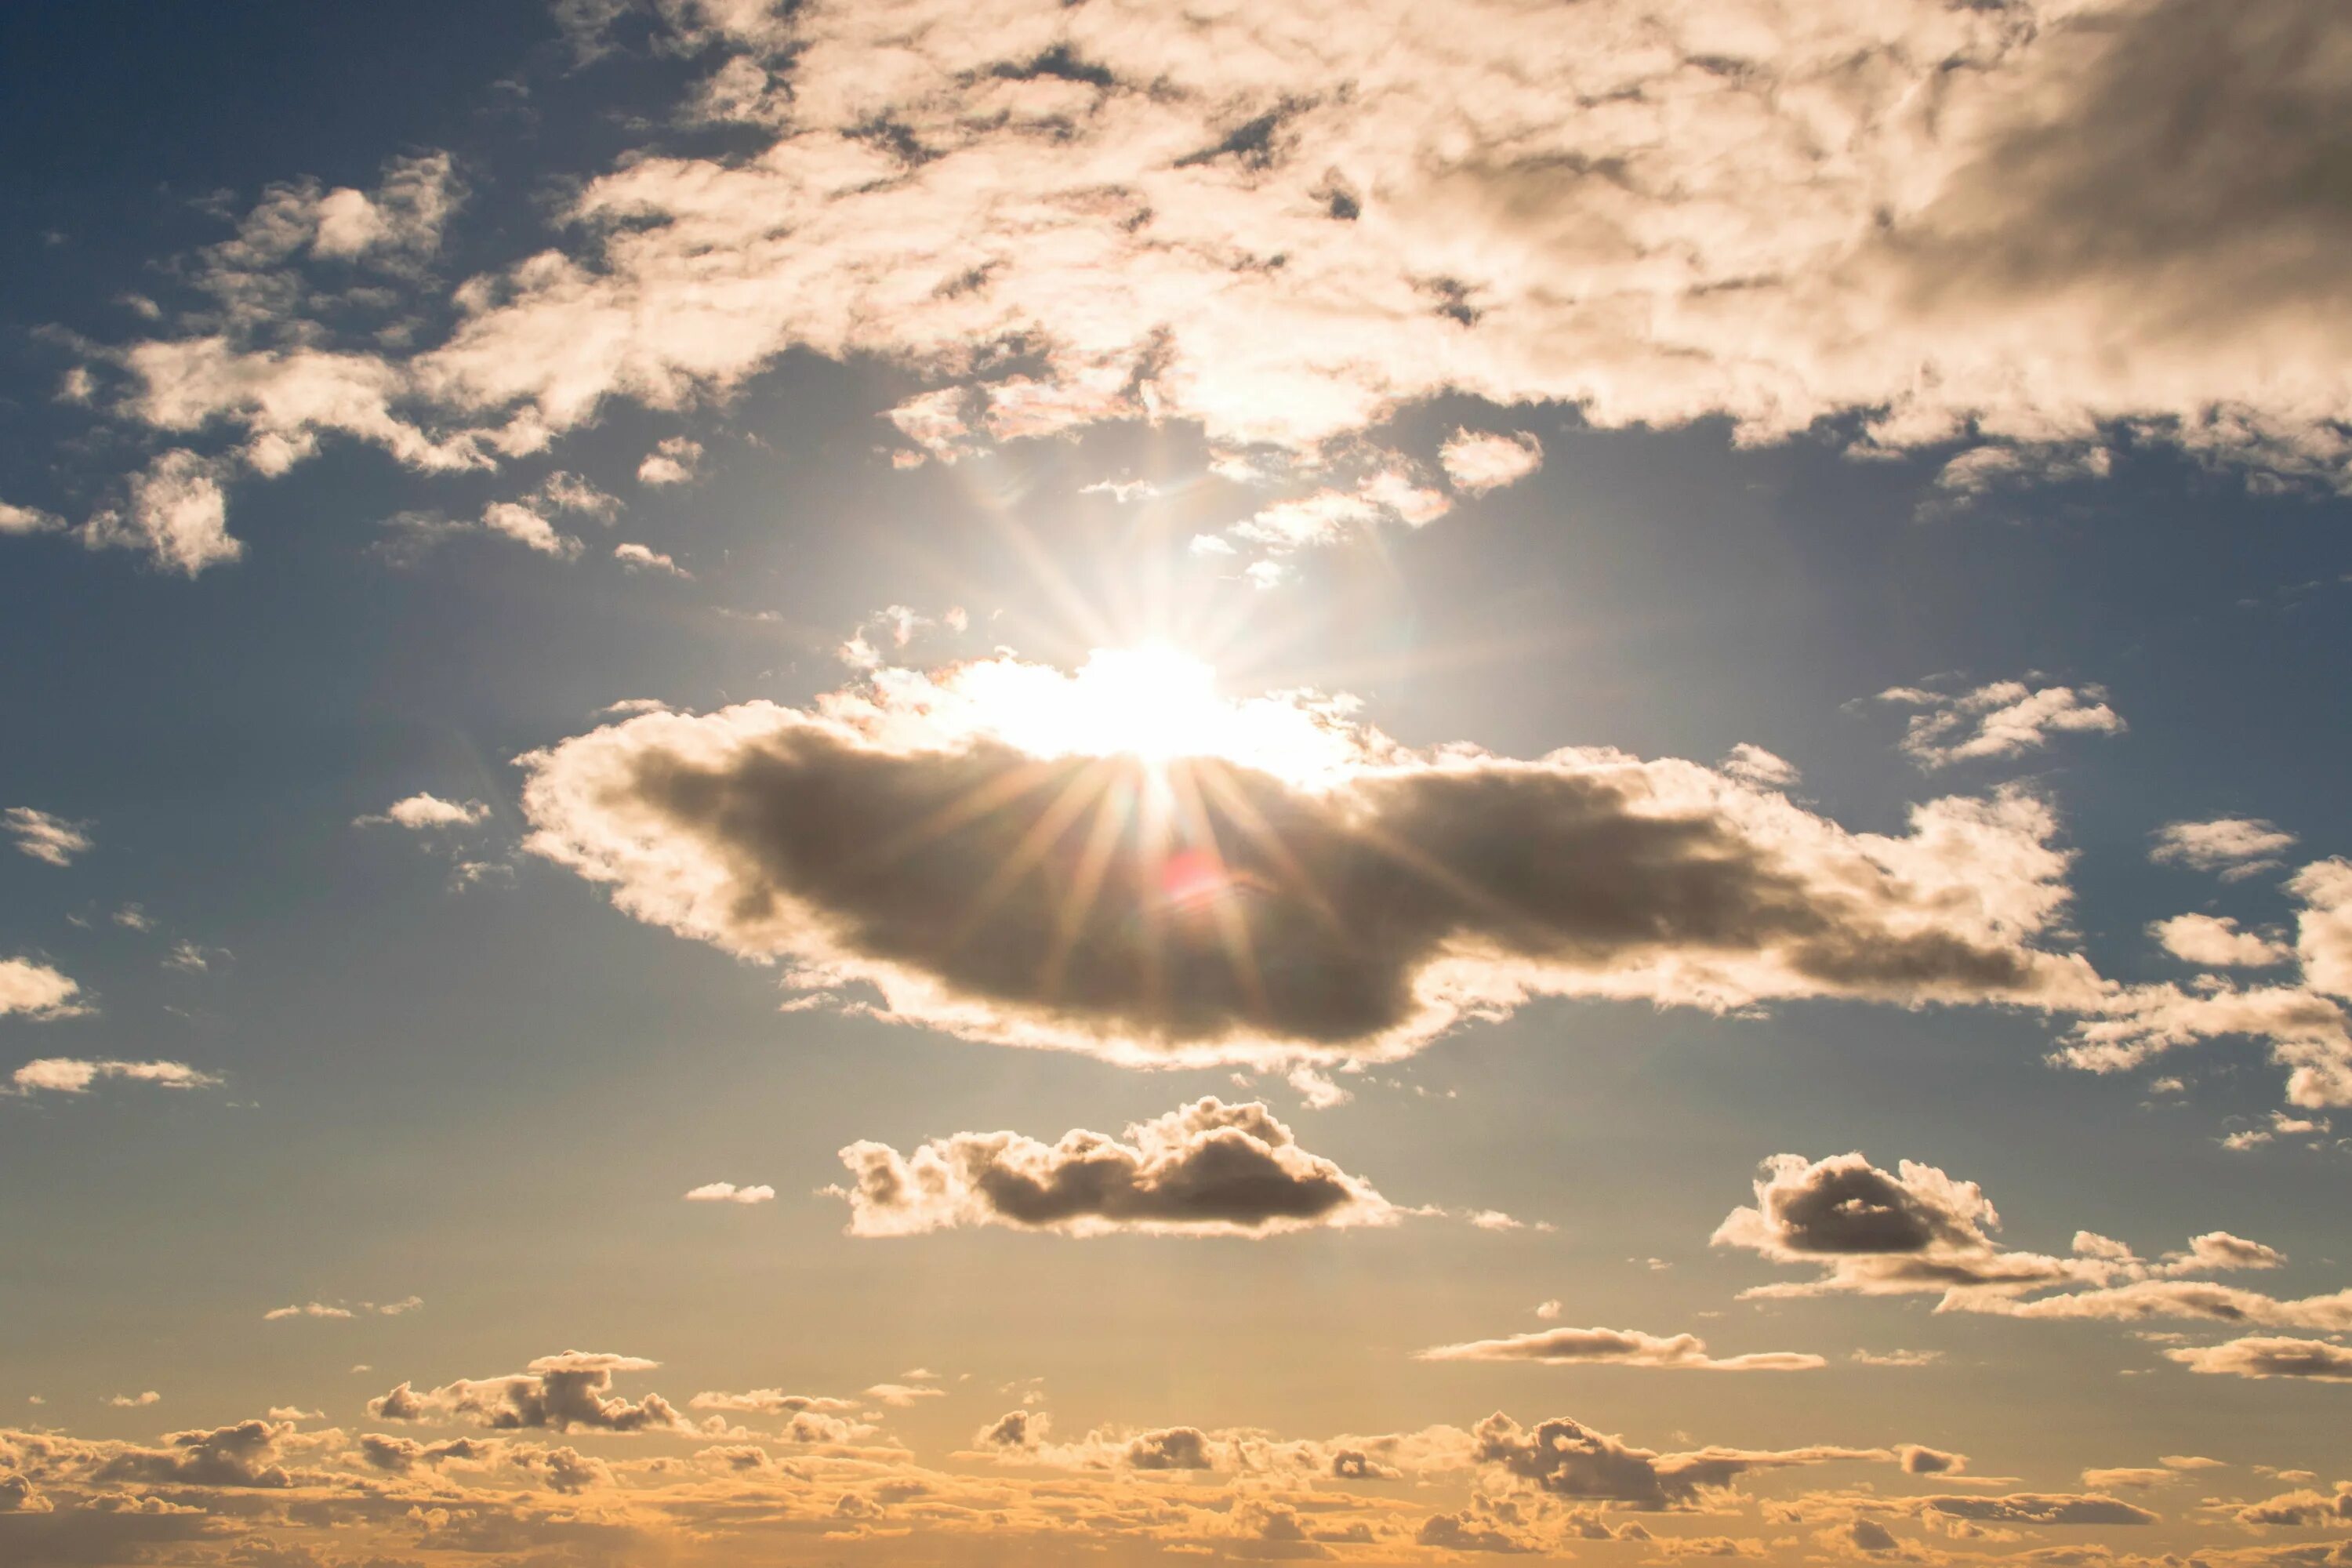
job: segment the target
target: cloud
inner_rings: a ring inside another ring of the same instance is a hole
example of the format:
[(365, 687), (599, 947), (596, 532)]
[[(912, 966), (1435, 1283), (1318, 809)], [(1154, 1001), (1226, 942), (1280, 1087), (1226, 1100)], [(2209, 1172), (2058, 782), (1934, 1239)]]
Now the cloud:
[(1476, 495), (1517, 482), (1541, 468), (1543, 454), (1539, 440), (1531, 434), (1507, 435), (1458, 429), (1441, 447), (1440, 461), (1450, 481), (1463, 492)]
[(649, 486), (667, 486), (686, 484), (694, 479), (704, 453), (702, 444), (683, 436), (666, 437), (639, 465), (635, 475), (640, 483)]
[(0, 959), (0, 1016), (21, 1015), (40, 1020), (70, 1017), (89, 1010), (75, 999), (81, 994), (79, 984), (49, 965), (26, 958)]
[[(166, 1435), (163, 1447), (153, 1449), (126, 1448), (107, 1461), (97, 1472), (98, 1479), (170, 1486), (199, 1486), (240, 1489), (286, 1489), (295, 1484), (293, 1476), (279, 1462), (281, 1445), (297, 1432), (296, 1424), (256, 1419), (208, 1430), (192, 1430)], [(152, 1394), (133, 1403), (152, 1403)]]
[(420, 1309), (424, 1304), (421, 1298), (412, 1297), (388, 1303), (361, 1302), (352, 1305), (337, 1305), (313, 1301), (268, 1310), (262, 1316), (266, 1322), (306, 1318), (333, 1320), (350, 1320), (361, 1315), (400, 1316)]
[(415, 832), (478, 826), (488, 818), (491, 807), (477, 799), (457, 803), (445, 800), (425, 792), (398, 800), (381, 814), (363, 816), (354, 819), (354, 826), (394, 825)]
[(0, 501), (0, 537), (21, 536), (62, 531), (66, 525), (63, 519), (43, 510)]
[(1875, 1367), (1910, 1369), (1929, 1365), (1941, 1359), (1943, 1352), (1898, 1349), (1883, 1352), (1857, 1350), (1851, 1352), (1851, 1359), (1858, 1364)]
[(689, 1403), (691, 1408), (724, 1413), (783, 1418), (777, 1439), (801, 1445), (848, 1444), (871, 1435), (873, 1429), (850, 1418), (859, 1407), (856, 1402), (834, 1398), (787, 1394), (776, 1389), (761, 1389), (740, 1393), (707, 1391), (697, 1394)]
[(1799, 782), (1801, 774), (1793, 763), (1759, 746), (1742, 742), (1736, 745), (1718, 766), (1728, 776), (1762, 787), (1784, 788)]
[(2149, 857), (2152, 862), (2176, 864), (2204, 871), (2217, 871), (2227, 880), (2241, 879), (2280, 866), (2277, 856), (2298, 842), (2295, 836), (2261, 819), (2225, 817), (2201, 821), (2176, 821), (2157, 829)]
[(35, 808), (17, 806), (0, 813), (0, 827), (14, 837), (18, 852), (58, 868), (68, 867), (75, 857), (90, 849), (93, 842), (86, 830), (89, 823), (69, 821)]
[(2186, 1248), (2148, 1261), (2114, 1239), (2079, 1230), (2065, 1258), (2003, 1248), (1990, 1235), (2000, 1217), (1979, 1184), (1908, 1160), (1891, 1173), (1852, 1152), (1818, 1161), (1783, 1152), (1763, 1163), (1755, 1206), (1734, 1209), (1714, 1234), (1712, 1245), (1751, 1250), (1774, 1262), (1818, 1267), (1815, 1279), (1751, 1287), (1742, 1299), (1769, 1300), (1845, 1293), (1870, 1295), (1942, 1292), (1937, 1311), (1966, 1311), (2026, 1318), (2225, 1317), (2231, 1312), (2333, 1310), (2326, 1303), (2279, 1303), (2258, 1293), (2184, 1278), (2207, 1272), (2276, 1268), (2286, 1259), (2276, 1248), (2217, 1230), (2193, 1238)]
[(14, 1092), (22, 1096), (39, 1091), (80, 1095), (100, 1079), (121, 1079), (152, 1084), (165, 1089), (179, 1089), (216, 1087), (223, 1079), (178, 1062), (51, 1058), (34, 1060), (17, 1068), (10, 1079)]
[(142, 1407), (159, 1403), (162, 1396), (156, 1391), (148, 1390), (136, 1396), (118, 1394), (110, 1397), (105, 1403), (111, 1406), (121, 1408)]
[(2329, 1524), (2352, 1523), (2352, 1481), (2340, 1481), (2330, 1494), (2307, 1489), (2281, 1494), (2241, 1508), (2234, 1516), (2236, 1523), (2251, 1528), (2275, 1527), (2309, 1528)]
[[(1478, 0), (1359, 16), (1305, 0), (1159, 26), (1034, 1), (972, 26), (938, 0), (890, 10), (821, 3), (728, 26), (669, 7), (673, 45), (717, 51), (681, 111), (729, 119), (742, 145), (705, 158), (634, 150), (557, 214), (566, 242), (460, 288), (454, 329), (411, 355), (372, 354), (383, 380), (333, 426), (413, 446), (423, 437), (391, 406), (561, 432), (621, 398), (666, 410), (731, 393), (791, 350), (880, 356), (971, 387), (965, 420), (1003, 439), (1113, 418), (1193, 419), (1217, 441), (1310, 447), (1440, 393), (1575, 404), (1603, 426), (1727, 416), (1748, 441), (1855, 416), (1872, 449), (1988, 440), (2000, 451), (2091, 452), (2109, 427), (2326, 484), (2342, 473), (2347, 287), (2327, 263), (2350, 227), (2328, 194), (2336, 144), (2300, 131), (2345, 120), (2352, 82), (2327, 48), (2331, 0), (2211, 7), (2183, 0), (1957, 8), (1928, 0), (1766, 15), (1706, 3), (1661, 18), (1634, 0), (1535, 15)], [(2202, 105), (2191, 132), (2160, 106)]]
[(2042, 1525), (2149, 1525), (2158, 1521), (2158, 1514), (2110, 1497), (2093, 1494), (2056, 1494), (2021, 1493), (1999, 1496), (1932, 1496), (1916, 1500), (1917, 1505), (1951, 1518), (1979, 1523)]
[(692, 574), (677, 565), (672, 557), (643, 544), (625, 542), (615, 545), (613, 556), (630, 571), (649, 570), (660, 572), (684, 578), (690, 578)]
[(1826, 1365), (1824, 1358), (1815, 1354), (1780, 1352), (1747, 1353), (1719, 1359), (1707, 1355), (1705, 1342), (1687, 1332), (1664, 1339), (1637, 1331), (1560, 1328), (1496, 1339), (1437, 1346), (1416, 1352), (1416, 1359), (1427, 1361), (1530, 1363), (1564, 1365), (1600, 1364), (1653, 1368), (1734, 1372), (1815, 1370)]
[(579, 555), (583, 547), (578, 538), (559, 532), (543, 513), (526, 501), (498, 501), (488, 504), (481, 517), (482, 529), (504, 536), (537, 552), (565, 559)]
[(1127, 1129), (1125, 1142), (1089, 1131), (1071, 1131), (1052, 1146), (1013, 1132), (961, 1133), (925, 1143), (905, 1156), (879, 1142), (856, 1142), (840, 1152), (854, 1178), (848, 1189), (835, 1189), (851, 1204), (850, 1234), (869, 1237), (913, 1235), (963, 1226), (992, 1225), (1086, 1237), (1118, 1233), (1263, 1236), (1303, 1229), (1393, 1224), (1400, 1213), (1367, 1183), (1299, 1147), (1291, 1131), (1260, 1102), (1227, 1106), (1212, 1097)]
[(749, 957), (785, 960), (830, 988), (863, 982), (881, 993), (879, 1015), (1002, 1043), (1061, 1047), (1139, 1064), (1396, 1057), (1468, 1016), (1500, 1016), (1537, 995), (1610, 996), (1720, 1010), (1780, 996), (2087, 1005), (2101, 987), (2083, 959), (2035, 949), (2067, 900), (2049, 807), (2018, 790), (1916, 806), (1907, 836), (1853, 835), (1779, 795), (1694, 763), (1568, 749), (1526, 763), (1457, 748), (1414, 753), (1347, 718), (1344, 706), (1294, 698), (1229, 702), (1156, 668), (1134, 673), (1098, 656), (1076, 676), (1001, 657), (930, 676), (885, 668), (803, 710), (758, 701), (705, 715), (645, 714), (523, 758), (531, 851), (607, 885), (625, 911)]
[(1627, 1445), (1618, 1436), (1597, 1432), (1566, 1417), (1555, 1417), (1527, 1429), (1499, 1412), (1478, 1423), (1473, 1430), (1475, 1458), (1551, 1497), (1622, 1503), (1640, 1510), (1693, 1507), (1704, 1491), (1725, 1489), (1749, 1471), (1848, 1460), (1884, 1462), (1892, 1457), (1887, 1450), (1822, 1447), (1788, 1450), (1742, 1450), (1712, 1447), (1685, 1453), (1664, 1455)]
[(208, 568), (240, 559), (244, 546), (226, 532), (226, 510), (221, 465), (185, 448), (173, 448), (161, 454), (128, 480), (127, 510), (100, 510), (84, 525), (80, 535), (89, 549), (127, 548), (144, 552), (152, 564), (193, 578)]
[(686, 1201), (742, 1205), (754, 1205), (773, 1201), (776, 1190), (771, 1185), (740, 1186), (726, 1182), (714, 1182), (693, 1188), (684, 1194)]
[(420, 1394), (404, 1382), (367, 1405), (367, 1414), (379, 1419), (395, 1421), (468, 1422), (493, 1430), (578, 1429), (624, 1434), (688, 1429), (682, 1417), (657, 1394), (648, 1394), (635, 1403), (606, 1396), (615, 1373), (652, 1370), (660, 1363), (627, 1356), (571, 1351), (530, 1362), (523, 1373), (480, 1380), (465, 1379)]
[(1900, 746), (1925, 768), (1939, 768), (1958, 762), (2010, 757), (2044, 748), (2054, 732), (2122, 733), (2128, 727), (2106, 702), (2104, 689), (2095, 686), (2032, 688), (2015, 680), (1988, 684), (1958, 695), (1946, 695), (1916, 688), (1896, 688), (1879, 693), (1879, 700), (1924, 709), (1910, 719)]
[(2339, 997), (2352, 998), (2352, 862), (2336, 857), (2305, 866), (2288, 880), (2288, 889), (2304, 902), (2298, 919), (2296, 948), (2306, 981), (2315, 989)]
[(2242, 931), (2233, 919), (2189, 913), (2151, 923), (2147, 931), (2170, 954), (2190, 963), (2220, 967), (2269, 967), (2286, 962), (2294, 955), (2292, 948), (2255, 932)]
[[(2287, 1337), (2249, 1336), (2209, 1346), (2175, 1348), (2165, 1351), (2164, 1355), (2199, 1373), (2232, 1375), (2251, 1379), (2294, 1378), (2327, 1382), (2352, 1382), (2352, 1349), (2323, 1341)], [(2342, 1317), (2335, 1331), (2340, 1332), (2352, 1324), (2352, 1292), (2347, 1292)]]

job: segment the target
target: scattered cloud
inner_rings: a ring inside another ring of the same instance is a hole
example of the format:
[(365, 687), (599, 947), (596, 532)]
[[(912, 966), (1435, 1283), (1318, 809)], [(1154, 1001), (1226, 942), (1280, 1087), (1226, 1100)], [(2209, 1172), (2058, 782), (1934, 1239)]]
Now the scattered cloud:
[(2284, 963), (2294, 956), (2293, 948), (2256, 932), (2242, 931), (2231, 918), (2187, 913), (2151, 923), (2149, 932), (2168, 953), (2188, 963), (2214, 967), (2270, 967)]
[(1539, 440), (1532, 434), (1509, 435), (1458, 429), (1441, 447), (1440, 460), (1448, 479), (1456, 489), (1474, 496), (1512, 484), (1540, 469), (1544, 457)]
[(681, 485), (690, 482), (697, 475), (705, 450), (700, 443), (681, 435), (664, 438), (640, 464), (635, 476), (641, 484), (654, 487)]
[(657, 552), (641, 543), (625, 542), (615, 545), (613, 554), (629, 571), (649, 570), (689, 579), (693, 574), (679, 567), (670, 555)]
[(754, 1205), (774, 1201), (775, 1194), (774, 1187), (768, 1185), (740, 1186), (726, 1182), (713, 1182), (691, 1189), (684, 1194), (685, 1199), (691, 1202)]
[(1264, 1236), (1302, 1229), (1393, 1224), (1400, 1213), (1367, 1183), (1299, 1147), (1291, 1131), (1260, 1102), (1227, 1106), (1212, 1097), (1127, 1129), (1124, 1142), (1092, 1131), (1072, 1131), (1052, 1146), (1013, 1132), (961, 1133), (929, 1142), (905, 1155), (884, 1144), (859, 1142), (841, 1151), (854, 1181), (833, 1192), (851, 1203), (850, 1234), (867, 1237), (906, 1236), (966, 1226), (992, 1225), (1085, 1237), (1128, 1231), (1150, 1234)]
[(382, 1421), (467, 1423), (494, 1430), (577, 1429), (623, 1434), (686, 1429), (687, 1424), (660, 1395), (648, 1394), (636, 1402), (607, 1397), (615, 1373), (651, 1371), (660, 1363), (629, 1356), (569, 1351), (528, 1363), (525, 1373), (481, 1380), (465, 1379), (420, 1394), (405, 1381), (367, 1405), (367, 1413)]
[(117, 1079), (151, 1084), (172, 1090), (217, 1087), (223, 1079), (178, 1062), (49, 1058), (35, 1060), (16, 1068), (11, 1079), (13, 1092), (20, 1096), (41, 1091), (68, 1094), (83, 1094), (100, 1080)]
[(1721, 1358), (1708, 1355), (1705, 1342), (1688, 1333), (1663, 1338), (1636, 1331), (1559, 1328), (1496, 1339), (1437, 1346), (1416, 1352), (1416, 1358), (1423, 1361), (1531, 1363), (1558, 1365), (1601, 1364), (1647, 1368), (1733, 1372), (1816, 1370), (1827, 1364), (1818, 1354), (1780, 1352), (1746, 1353)]
[(2179, 864), (2198, 870), (2219, 872), (2225, 881), (2242, 879), (2281, 866), (2277, 857), (2298, 842), (2295, 837), (2262, 819), (2224, 817), (2202, 821), (2175, 821), (2155, 831), (2149, 858), (2158, 864)]
[(0, 827), (13, 837), (19, 853), (59, 868), (69, 866), (74, 858), (90, 849), (94, 844), (87, 830), (91, 825), (87, 822), (73, 822), (35, 808), (16, 806), (0, 813)]
[[(2196, 1373), (2262, 1380), (2283, 1378), (2352, 1384), (2352, 1348), (2319, 1340), (2268, 1336), (2249, 1336), (2208, 1346), (2180, 1347), (2166, 1350), (2163, 1354)], [(2339, 1333), (2352, 1328), (2352, 1300), (2347, 1300), (2339, 1321), (2332, 1326)]]
[(142, 552), (153, 566), (194, 578), (209, 568), (241, 558), (244, 545), (227, 533), (224, 464), (184, 448), (174, 448), (161, 454), (128, 479), (125, 504), (95, 513), (79, 531), (84, 543), (92, 549), (122, 548)]
[(425, 792), (398, 800), (381, 814), (362, 816), (354, 819), (354, 826), (394, 825), (415, 831), (446, 829), (478, 826), (488, 820), (491, 807), (477, 799), (453, 803)]
[(2062, 732), (2123, 733), (2128, 726), (2106, 702), (2105, 689), (2095, 686), (2031, 688), (2021, 680), (1993, 682), (1954, 696), (1918, 688), (1893, 688), (1878, 694), (1880, 701), (1924, 710), (1910, 718), (1900, 747), (1924, 768), (1935, 769), (1967, 761), (2011, 757), (2045, 748), (2052, 735)]

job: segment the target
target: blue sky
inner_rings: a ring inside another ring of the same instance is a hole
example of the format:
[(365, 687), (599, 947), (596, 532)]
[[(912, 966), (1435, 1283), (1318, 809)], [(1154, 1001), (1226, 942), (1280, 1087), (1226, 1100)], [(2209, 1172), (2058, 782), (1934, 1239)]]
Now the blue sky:
[(2336, 254), (2352, 44), (2323, 3), (1749, 5), (1212, 10), (587, 2), (544, 7), (24, 7), (0, 20), (0, 1553), (28, 1563), (688, 1563), (1472, 1555), (2332, 1565), (2345, 1558), (2352, 881), (2344, 802), (2351, 397)]

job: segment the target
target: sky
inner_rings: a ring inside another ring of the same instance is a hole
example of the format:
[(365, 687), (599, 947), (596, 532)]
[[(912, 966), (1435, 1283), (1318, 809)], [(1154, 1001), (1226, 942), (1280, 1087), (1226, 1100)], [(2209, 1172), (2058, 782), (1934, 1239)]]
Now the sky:
[(23, 1568), (635, 1568), (1309, 1560), (2352, 1568), (2352, 26), (2333, 0), (1421, 0), (1421, 4), (620, 0), (332, 6), (15, 5), (0, 12), (0, 1559)]

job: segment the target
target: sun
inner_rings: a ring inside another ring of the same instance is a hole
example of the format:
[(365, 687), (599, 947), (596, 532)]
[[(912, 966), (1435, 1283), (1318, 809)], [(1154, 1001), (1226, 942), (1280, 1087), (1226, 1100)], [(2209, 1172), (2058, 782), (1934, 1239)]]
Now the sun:
[(1087, 750), (1134, 756), (1154, 763), (1213, 752), (1233, 708), (1217, 693), (1215, 670), (1203, 660), (1166, 644), (1148, 643), (1129, 648), (1096, 648), (1072, 679), (1072, 721), (1085, 731)]

